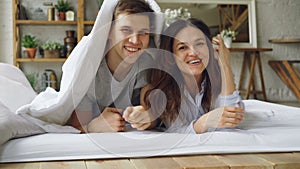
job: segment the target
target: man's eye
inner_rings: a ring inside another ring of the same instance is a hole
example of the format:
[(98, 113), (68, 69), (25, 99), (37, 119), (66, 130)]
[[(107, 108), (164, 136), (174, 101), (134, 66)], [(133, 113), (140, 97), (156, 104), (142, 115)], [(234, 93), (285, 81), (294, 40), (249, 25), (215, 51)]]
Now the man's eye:
[(139, 33), (137, 34), (142, 35), (149, 35), (149, 32), (147, 31), (139, 31)]
[(130, 29), (123, 28), (125, 29), (121, 29), (121, 33), (122, 32), (126, 34), (130, 34), (131, 33)]

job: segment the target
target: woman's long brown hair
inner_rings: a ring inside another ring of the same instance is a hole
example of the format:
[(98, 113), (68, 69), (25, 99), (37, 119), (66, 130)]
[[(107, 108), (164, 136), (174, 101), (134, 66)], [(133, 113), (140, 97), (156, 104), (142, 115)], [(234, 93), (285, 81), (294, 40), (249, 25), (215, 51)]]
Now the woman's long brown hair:
[[(146, 109), (150, 108), (153, 113), (158, 113), (165, 100), (166, 106), (165, 110), (163, 110), (161, 115), (159, 115), (163, 123), (167, 121), (172, 122), (178, 117), (180, 111), (181, 103), (181, 96), (183, 89), (185, 83), (181, 72), (176, 64), (175, 59), (173, 53), (173, 46), (174, 38), (184, 27), (191, 26), (200, 29), (207, 37), (207, 43), (209, 50), (209, 62), (206, 68), (203, 73), (203, 78), (205, 81), (204, 95), (201, 104), (202, 107), (205, 112), (206, 113), (211, 110), (213, 104), (215, 100), (219, 94), (221, 90), (221, 82), (220, 69), (217, 61), (214, 56), (214, 52), (210, 41), (211, 35), (208, 26), (200, 20), (194, 19), (190, 19), (186, 21), (184, 20), (179, 20), (170, 25), (163, 33), (161, 37), (160, 49), (158, 54), (155, 60), (156, 64), (156, 69), (150, 70), (148, 75), (149, 89), (145, 92), (144, 101)], [(156, 89), (163, 91), (166, 97), (164, 101), (159, 93)], [(203, 82), (197, 82), (199, 86)]]

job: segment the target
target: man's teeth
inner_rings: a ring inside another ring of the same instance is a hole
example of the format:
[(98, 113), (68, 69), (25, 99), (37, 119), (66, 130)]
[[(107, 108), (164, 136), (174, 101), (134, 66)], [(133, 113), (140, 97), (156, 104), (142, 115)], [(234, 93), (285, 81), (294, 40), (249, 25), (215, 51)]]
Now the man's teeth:
[(138, 51), (138, 48), (134, 48), (126, 47), (127, 50), (131, 52), (135, 52)]
[(200, 63), (200, 60), (193, 60), (188, 62), (189, 64), (193, 64)]

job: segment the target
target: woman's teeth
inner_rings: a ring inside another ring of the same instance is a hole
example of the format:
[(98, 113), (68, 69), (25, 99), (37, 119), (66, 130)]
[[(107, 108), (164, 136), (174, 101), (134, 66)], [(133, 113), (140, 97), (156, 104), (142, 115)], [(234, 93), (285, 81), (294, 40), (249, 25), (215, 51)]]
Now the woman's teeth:
[(188, 62), (188, 64), (195, 64), (200, 63), (200, 60), (196, 59), (198, 60), (193, 60)]

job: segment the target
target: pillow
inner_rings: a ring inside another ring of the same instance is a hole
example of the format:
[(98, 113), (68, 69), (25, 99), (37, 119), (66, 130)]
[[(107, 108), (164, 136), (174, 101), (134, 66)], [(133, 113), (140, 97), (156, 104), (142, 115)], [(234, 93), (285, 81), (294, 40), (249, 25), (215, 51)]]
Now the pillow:
[(22, 117), (12, 112), (0, 102), (0, 131), (1, 135), (0, 140), (0, 145), (4, 143), (10, 139), (15, 138), (28, 136), (38, 134), (45, 133), (45, 131), (41, 128), (31, 123)]
[(0, 64), (0, 102), (7, 107), (10, 111), (15, 113), (18, 108), (24, 105), (29, 103), (35, 98), (36, 94), (30, 85), (27, 79), (23, 73), (22, 71), (21, 71), (16, 67), (12, 65), (1, 63)]

